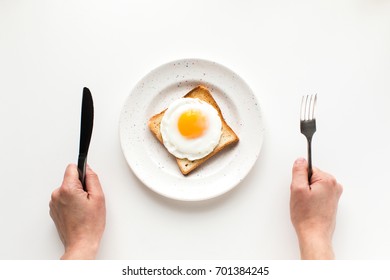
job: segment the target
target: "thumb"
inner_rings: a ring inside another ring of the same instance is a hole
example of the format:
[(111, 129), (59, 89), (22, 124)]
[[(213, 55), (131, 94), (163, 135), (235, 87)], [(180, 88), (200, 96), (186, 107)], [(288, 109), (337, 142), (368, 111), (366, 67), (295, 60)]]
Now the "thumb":
[(292, 171), (292, 179), (291, 188), (300, 188), (305, 187), (303, 188), (309, 187), (308, 176), (308, 172), (307, 170), (308, 166), (307, 161), (303, 158), (298, 158), (294, 163)]
[(79, 179), (79, 175), (77, 167), (75, 164), (69, 164), (66, 169), (64, 175), (63, 184), (61, 184), (65, 187), (79, 188), (82, 189), (82, 187), (81, 183)]

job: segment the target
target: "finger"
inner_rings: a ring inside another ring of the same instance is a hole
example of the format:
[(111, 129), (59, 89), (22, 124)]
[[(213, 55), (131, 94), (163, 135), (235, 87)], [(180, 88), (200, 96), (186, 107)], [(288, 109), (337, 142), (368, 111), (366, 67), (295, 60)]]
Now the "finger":
[(333, 191), (340, 197), (343, 191), (343, 188), (341, 184), (337, 182), (336, 178), (332, 175), (321, 170), (317, 168), (313, 169), (312, 185), (313, 186), (315, 185), (314, 189), (320, 188), (324, 188), (328, 190), (329, 191)]
[(58, 188), (54, 190), (51, 195), (51, 201), (57, 201), (59, 196), (59, 188)]
[(312, 185), (313, 184), (317, 182), (322, 182), (322, 181), (326, 182), (327, 185), (330, 185), (335, 186), (337, 183), (337, 181), (335, 177), (328, 173), (323, 171), (318, 168), (314, 168), (313, 166), (313, 173), (311, 181)]
[(308, 176), (308, 172), (307, 170), (308, 166), (307, 161), (303, 158), (298, 158), (294, 163), (292, 171), (292, 179), (291, 188), (309, 188)]
[(86, 170), (86, 189), (89, 194), (96, 194), (94, 195), (101, 194), (102, 196), (103, 192), (101, 185), (97, 174), (91, 169), (89, 165), (87, 165)]
[(58, 219), (57, 215), (57, 211), (55, 203), (52, 201), (50, 201), (49, 206), (49, 214), (55, 224), (56, 224)]
[(49, 204), (49, 213), (52, 218), (53, 216), (54, 206), (53, 201), (50, 201)]
[(82, 189), (82, 185), (79, 179), (79, 175), (77, 167), (75, 164), (69, 164), (66, 169), (65, 172), (62, 187), (73, 187), (77, 188)]
[(325, 174), (326, 176), (327, 174), (318, 168), (313, 166), (313, 171), (311, 179), (311, 182), (312, 184), (318, 181), (319, 181), (324, 178)]

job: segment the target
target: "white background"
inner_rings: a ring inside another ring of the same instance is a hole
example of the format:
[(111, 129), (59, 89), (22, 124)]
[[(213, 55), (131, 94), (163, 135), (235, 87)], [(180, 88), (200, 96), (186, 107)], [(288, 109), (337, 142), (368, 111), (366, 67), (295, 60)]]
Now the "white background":
[[(318, 93), (317, 114), (317, 130), (313, 142), (314, 164), (334, 175), (345, 187), (340, 201), (334, 245), (338, 259), (387, 259), (390, 255), (390, 193), (388, 160), (390, 153), (390, 0), (325, 1), (144, 1), (42, 1), (0, 0), (0, 7), (0, 248), (0, 259), (58, 259), (64, 250), (49, 214), (48, 205), (52, 191), (60, 185), (66, 165), (77, 160), (82, 86), (88, 86), (93, 93), (95, 106), (95, 123), (88, 161), (99, 175), (105, 191), (107, 208), (107, 226), (98, 257), (102, 259), (297, 259), (299, 254), (296, 238), (289, 216), (289, 189), (292, 162), (298, 157), (306, 155), (306, 141), (299, 131), (299, 107), (302, 94)], [(232, 191), (216, 199), (195, 203), (173, 201), (152, 192), (135, 177), (124, 158), (119, 142), (118, 123), (121, 109), (130, 91), (143, 76), (163, 63), (182, 58), (200, 58), (218, 62), (233, 70), (247, 82), (260, 101), (266, 129), (265, 139), (259, 159), (246, 179)]]

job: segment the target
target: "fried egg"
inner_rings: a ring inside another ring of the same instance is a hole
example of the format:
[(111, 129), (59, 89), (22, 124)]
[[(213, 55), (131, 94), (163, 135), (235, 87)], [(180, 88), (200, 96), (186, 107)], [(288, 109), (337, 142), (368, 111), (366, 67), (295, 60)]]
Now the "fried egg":
[(216, 109), (208, 103), (196, 98), (180, 98), (172, 103), (165, 112), (161, 122), (160, 129), (164, 145), (171, 154), (178, 158), (186, 158), (190, 160), (194, 160), (202, 158), (211, 153), (218, 144), (222, 133), (222, 122)]

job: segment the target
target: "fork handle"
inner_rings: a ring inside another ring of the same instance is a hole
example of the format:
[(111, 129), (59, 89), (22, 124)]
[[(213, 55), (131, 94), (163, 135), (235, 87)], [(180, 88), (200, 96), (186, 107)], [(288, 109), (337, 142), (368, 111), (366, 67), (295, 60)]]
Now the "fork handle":
[(308, 139), (308, 180), (310, 185), (312, 174), (313, 174), (312, 165), (312, 158), (311, 143), (311, 139), (312, 138)]

